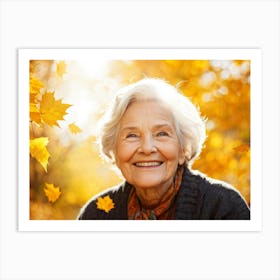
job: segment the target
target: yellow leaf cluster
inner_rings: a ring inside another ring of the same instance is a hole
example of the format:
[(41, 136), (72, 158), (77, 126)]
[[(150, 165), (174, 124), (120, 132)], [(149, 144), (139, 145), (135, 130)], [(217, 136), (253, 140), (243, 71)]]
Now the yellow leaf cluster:
[[(61, 100), (56, 100), (54, 96), (54, 92), (47, 92), (43, 94), (41, 100), (39, 98), (41, 91), (44, 87), (44, 83), (38, 79), (30, 75), (29, 86), (30, 84), (30, 120), (34, 122), (39, 125), (45, 123), (51, 126), (59, 126), (57, 121), (64, 120), (64, 115), (67, 114), (66, 111), (71, 105), (62, 103)], [(57, 74), (62, 76), (66, 68), (66, 64), (62, 61), (57, 64)]]
[(60, 189), (58, 188), (60, 187), (55, 187), (53, 184), (45, 183), (45, 187), (44, 190), (45, 194), (48, 199), (48, 201), (53, 203), (60, 197), (61, 193)]
[(37, 160), (42, 166), (47, 173), (47, 168), (48, 160), (50, 155), (46, 147), (48, 143), (49, 142), (48, 137), (38, 137), (40, 138), (31, 139), (30, 142), (30, 152), (31, 156)]
[[(38, 135), (50, 135), (48, 132), (48, 128), (43, 125), (44, 124), (51, 126), (59, 126), (58, 121), (62, 121), (67, 113), (67, 109), (72, 105), (63, 103), (61, 99), (55, 99), (55, 92), (48, 92), (47, 88), (49, 87), (53, 88), (51, 80), (54, 76), (61, 78), (66, 72), (66, 63), (62, 61), (55, 62), (50, 60), (45, 61), (41, 60), (30, 61), (29, 74), (29, 101), (30, 123), (30, 155), (40, 163), (46, 173), (47, 170), (50, 154), (47, 148), (49, 141), (53, 142), (51, 137), (41, 137)], [(53, 203), (60, 197), (61, 192), (57, 186), (56, 188), (53, 184), (45, 183), (44, 191), (48, 201)], [(78, 133), (82, 130), (73, 123), (69, 128), (72, 133)], [(33, 172), (37, 172), (31, 168), (30, 177)], [(34, 160), (29, 163), (33, 164)], [(32, 124), (37, 124), (36, 127)]]
[(108, 213), (113, 209), (115, 205), (113, 201), (112, 200), (109, 195), (105, 196), (104, 198), (100, 197), (98, 199), (96, 205), (97, 203), (97, 208), (106, 212), (107, 213)]

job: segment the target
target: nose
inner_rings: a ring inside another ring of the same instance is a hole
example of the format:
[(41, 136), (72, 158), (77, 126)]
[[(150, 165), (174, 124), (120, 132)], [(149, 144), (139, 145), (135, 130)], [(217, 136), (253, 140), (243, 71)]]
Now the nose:
[(145, 135), (141, 140), (139, 148), (139, 152), (141, 152), (145, 154), (150, 154), (154, 152), (156, 152), (156, 148), (154, 139), (153, 139), (152, 135)]

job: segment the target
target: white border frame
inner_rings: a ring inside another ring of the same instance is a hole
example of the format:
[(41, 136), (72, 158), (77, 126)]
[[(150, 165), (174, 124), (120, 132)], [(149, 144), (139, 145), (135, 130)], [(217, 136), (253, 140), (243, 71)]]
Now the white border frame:
[[(262, 66), (261, 59), (262, 53), (260, 49), (173, 49), (18, 49), (18, 91), (19, 104), (18, 122), (19, 136), (18, 147), (19, 153), (18, 180), (19, 184), (18, 189), (18, 230), (21, 231), (261, 231), (262, 227), (262, 161), (258, 151), (262, 150), (262, 128), (260, 124), (262, 123), (262, 100)], [(103, 60), (142, 60), (146, 59), (197, 60), (251, 60), (251, 75), (250, 79), (251, 83), (251, 220), (245, 221), (193, 221), (189, 220), (179, 221), (106, 221), (50, 220), (29, 220), (29, 125), (29, 60), (77, 60), (89, 57), (105, 58)]]

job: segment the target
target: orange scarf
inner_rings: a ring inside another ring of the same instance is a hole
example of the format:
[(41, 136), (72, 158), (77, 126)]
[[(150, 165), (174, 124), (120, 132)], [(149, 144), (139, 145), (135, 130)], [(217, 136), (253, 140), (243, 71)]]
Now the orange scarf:
[(131, 220), (170, 220), (174, 219), (175, 209), (175, 201), (176, 195), (180, 187), (182, 179), (183, 169), (179, 167), (176, 173), (174, 183), (167, 191), (163, 196), (159, 204), (153, 209), (144, 209), (141, 204), (140, 200), (137, 195), (134, 187), (133, 187), (129, 196), (128, 203), (128, 218)]

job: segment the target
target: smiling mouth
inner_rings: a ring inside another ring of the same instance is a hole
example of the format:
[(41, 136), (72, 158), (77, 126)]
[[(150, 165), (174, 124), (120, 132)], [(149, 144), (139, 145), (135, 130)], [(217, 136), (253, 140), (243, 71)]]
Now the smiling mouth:
[(133, 164), (134, 166), (139, 167), (157, 167), (163, 164), (163, 162), (159, 161), (153, 161), (151, 162), (137, 162)]

